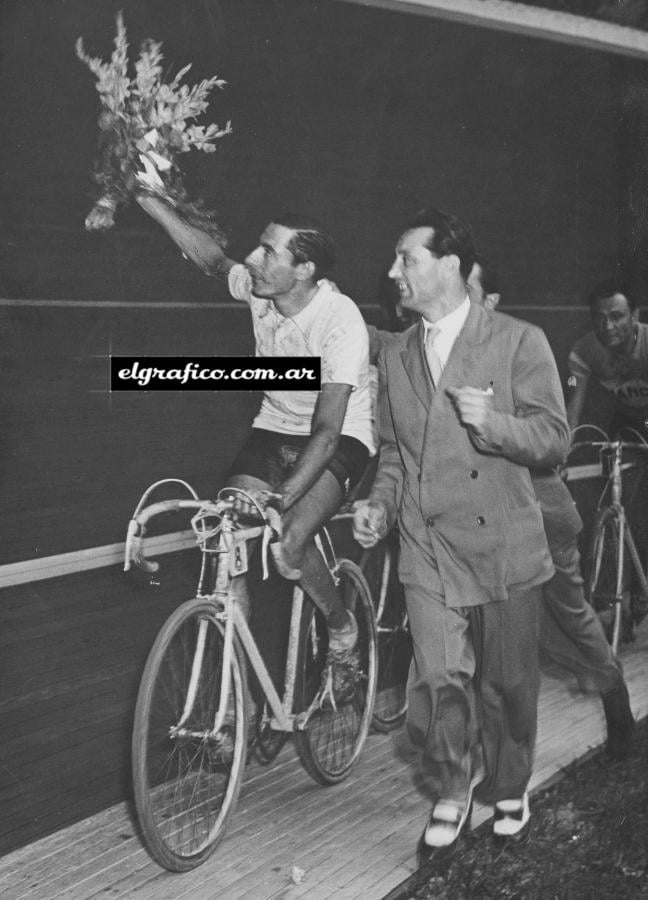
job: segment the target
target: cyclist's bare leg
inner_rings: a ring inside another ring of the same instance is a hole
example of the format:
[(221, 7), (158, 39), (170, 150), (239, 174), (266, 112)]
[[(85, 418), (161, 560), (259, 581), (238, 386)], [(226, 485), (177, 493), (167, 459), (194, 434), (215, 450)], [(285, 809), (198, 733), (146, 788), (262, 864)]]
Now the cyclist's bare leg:
[[(314, 535), (338, 511), (344, 496), (340, 484), (330, 471), (325, 470), (315, 484), (284, 514), (281, 547), (284, 566), (301, 571), (299, 583), (320, 609), (326, 618), (329, 629), (338, 630), (348, 625), (349, 619), (324, 559), (315, 544)], [(271, 485), (255, 476), (237, 475), (229, 479), (229, 485), (248, 491), (273, 490)], [(250, 603), (246, 578), (242, 576), (233, 579), (233, 590), (240, 607), (249, 619)]]
[(330, 471), (325, 470), (313, 486), (285, 513), (283, 518), (282, 553), (285, 563), (290, 567), (301, 571), (300, 584), (326, 617), (329, 628), (336, 630), (344, 628), (350, 621), (324, 559), (315, 544), (314, 537), (321, 527), (338, 511), (343, 499), (343, 492), (338, 481)]
[[(250, 620), (250, 600), (246, 574), (234, 578), (232, 582), (232, 590), (239, 609), (244, 613), (246, 619)], [(248, 492), (253, 493), (265, 490), (271, 490), (271, 486), (266, 482), (254, 476), (244, 475), (236, 475), (229, 479), (228, 486), (235, 487)]]

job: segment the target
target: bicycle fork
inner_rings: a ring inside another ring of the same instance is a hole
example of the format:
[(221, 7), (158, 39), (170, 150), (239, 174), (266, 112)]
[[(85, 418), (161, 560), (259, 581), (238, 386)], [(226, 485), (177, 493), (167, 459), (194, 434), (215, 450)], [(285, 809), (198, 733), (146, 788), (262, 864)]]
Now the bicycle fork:
[[(215, 618), (223, 624), (223, 655), (219, 702), (212, 729), (208, 731), (195, 732), (183, 728), (193, 710), (197, 695), (202, 672), (209, 619), (205, 617), (200, 621), (192, 661), (191, 673), (182, 715), (178, 723), (169, 730), (172, 737), (196, 737), (204, 739), (215, 736), (222, 727), (227, 710), (231, 684), (231, 675), (234, 635), (234, 598), (230, 589), (230, 578), (227, 565), (219, 564), (217, 568), (215, 588), (211, 597), (222, 597), (222, 611), (215, 610)], [(231, 551), (232, 536), (224, 529), (220, 537), (219, 548), (214, 552), (224, 554), (221, 558), (228, 559)]]

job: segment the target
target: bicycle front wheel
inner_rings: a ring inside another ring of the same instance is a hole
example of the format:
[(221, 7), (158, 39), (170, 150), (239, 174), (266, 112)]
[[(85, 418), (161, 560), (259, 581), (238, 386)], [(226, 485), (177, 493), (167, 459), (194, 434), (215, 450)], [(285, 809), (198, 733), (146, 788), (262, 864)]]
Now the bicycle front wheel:
[(403, 592), (394, 571), (394, 561), (395, 547), (381, 540), (377, 545), (362, 554), (360, 566), (369, 586), (376, 615), (378, 666), (377, 692), (372, 721), (373, 728), (381, 732), (388, 732), (399, 726), (405, 719), (408, 704), (406, 687), (412, 652), (412, 647)]
[(601, 621), (615, 655), (618, 651), (623, 612), (622, 603), (617, 600), (617, 576), (619, 563), (620, 537), (619, 520), (611, 509), (603, 509), (597, 516), (593, 530), (590, 560), (591, 565), (588, 588), (588, 599)]
[(135, 802), (144, 842), (152, 857), (163, 867), (172, 871), (186, 871), (199, 865), (213, 852), (224, 834), (228, 816), (235, 806), (241, 784), (246, 755), (247, 701), (246, 665), (238, 641), (234, 641), (230, 670), (230, 683), (224, 723), (218, 733), (213, 730), (219, 706), (223, 673), (223, 626), (216, 618), (216, 607), (207, 600), (194, 599), (180, 606), (169, 618), (161, 630), (151, 650), (143, 674), (136, 705), (132, 745), (132, 762)]
[(310, 711), (306, 728), (295, 732), (295, 746), (305, 768), (315, 780), (325, 785), (338, 783), (348, 776), (364, 745), (371, 721), (376, 690), (377, 670), (376, 633), (374, 613), (370, 593), (363, 575), (355, 563), (344, 559), (339, 562), (337, 571), (339, 591), (346, 607), (354, 614), (358, 625), (358, 641), (359, 663), (352, 693), (338, 700), (326, 694), (323, 688), (327, 670), (328, 630), (323, 615), (309, 602), (305, 604), (301, 630), (296, 685), (296, 710)]

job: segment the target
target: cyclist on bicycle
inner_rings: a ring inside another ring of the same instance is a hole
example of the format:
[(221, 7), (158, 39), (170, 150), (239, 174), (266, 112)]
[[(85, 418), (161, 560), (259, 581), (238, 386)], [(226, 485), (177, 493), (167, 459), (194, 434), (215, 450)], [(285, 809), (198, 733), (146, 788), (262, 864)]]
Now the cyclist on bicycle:
[[(231, 467), (227, 483), (251, 492), (267, 490), (280, 494), (283, 529), (277, 563), (282, 575), (298, 582), (325, 615), (329, 631), (329, 663), (332, 667), (334, 692), (344, 692), (355, 671), (356, 622), (345, 608), (313, 539), (318, 530), (337, 511), (345, 497), (364, 472), (369, 456), (376, 453), (372, 434), (367, 332), (362, 315), (352, 300), (333, 289), (325, 277), (334, 264), (333, 240), (317, 222), (291, 215), (274, 218), (261, 234), (259, 244), (241, 265), (228, 258), (218, 240), (182, 219), (164, 198), (142, 193), (137, 200), (145, 211), (161, 225), (180, 250), (206, 274), (226, 278), (231, 296), (250, 305), (258, 356), (321, 356), (322, 391), (265, 391), (260, 410), (253, 423), (252, 432)], [(246, 611), (249, 607), (245, 578), (236, 578), (234, 583), (238, 600)]]
[[(612, 439), (623, 439), (631, 441), (648, 439), (648, 324), (640, 322), (636, 298), (621, 281), (613, 278), (599, 283), (590, 293), (589, 301), (592, 330), (576, 341), (568, 357), (569, 375), (567, 397), (567, 416), (571, 428), (587, 423), (600, 425)], [(641, 557), (648, 553), (648, 518), (646, 511), (648, 469), (644, 461), (624, 476), (624, 491), (636, 501), (626, 503), (628, 517)]]

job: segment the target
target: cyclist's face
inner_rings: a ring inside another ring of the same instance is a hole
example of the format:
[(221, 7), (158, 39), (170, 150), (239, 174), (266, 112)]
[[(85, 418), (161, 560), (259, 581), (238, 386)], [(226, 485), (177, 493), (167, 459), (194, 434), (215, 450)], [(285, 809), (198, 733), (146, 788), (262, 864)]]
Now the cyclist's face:
[(254, 294), (259, 297), (273, 299), (289, 292), (299, 279), (298, 265), (287, 245), (293, 234), (292, 230), (272, 222), (261, 234), (258, 247), (247, 256), (245, 263), (251, 275)]
[(634, 338), (635, 330), (638, 319), (638, 313), (631, 310), (626, 297), (622, 294), (617, 293), (609, 297), (597, 300), (592, 308), (592, 319), (594, 331), (598, 339), (606, 348), (619, 353), (630, 353), (634, 344)]

